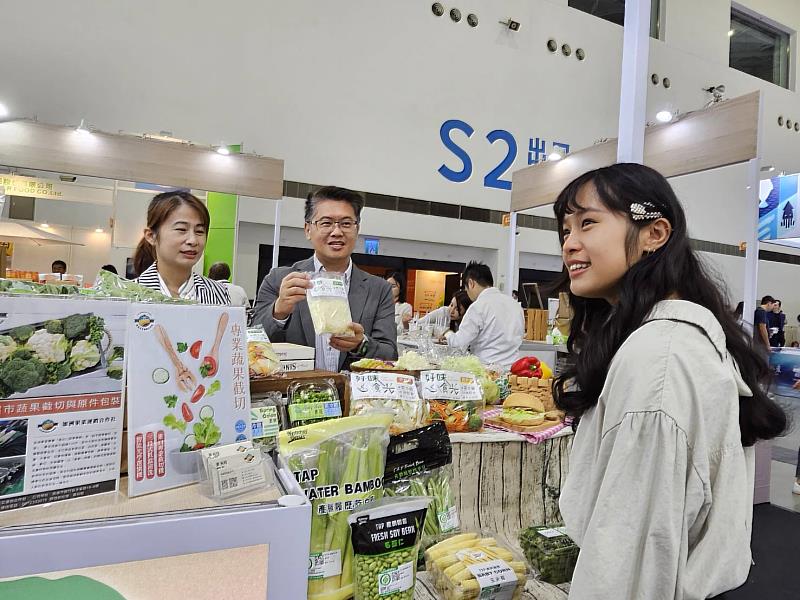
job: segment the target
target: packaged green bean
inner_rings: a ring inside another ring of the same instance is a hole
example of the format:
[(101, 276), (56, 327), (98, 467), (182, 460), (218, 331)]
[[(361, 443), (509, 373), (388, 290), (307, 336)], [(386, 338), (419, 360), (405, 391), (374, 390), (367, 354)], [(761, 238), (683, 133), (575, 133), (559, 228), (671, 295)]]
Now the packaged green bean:
[(520, 544), (527, 558), (540, 580), (556, 585), (570, 581), (578, 558), (579, 549), (572, 539), (567, 536), (565, 529), (561, 524), (533, 526), (521, 532), (520, 537)]
[(351, 528), (354, 557), (354, 600), (413, 600), (417, 566), (417, 559), (422, 528), (430, 498), (408, 497), (406, 498), (384, 499), (377, 504), (353, 512), (348, 519)]
[(387, 496), (426, 496), (432, 499), (423, 528), (423, 547), (440, 535), (457, 531), (460, 525), (458, 512), (451, 487), (452, 472), (452, 448), (445, 424), (441, 422), (436, 422), (430, 425), (391, 437), (387, 454), (384, 488)]
[(348, 519), (353, 510), (372, 504), (382, 498), (385, 457), (391, 413), (384, 413), (329, 420), (282, 431), (278, 434), (278, 451), (287, 463), (312, 505), (308, 593), (308, 600), (347, 600), (353, 595), (353, 556)]

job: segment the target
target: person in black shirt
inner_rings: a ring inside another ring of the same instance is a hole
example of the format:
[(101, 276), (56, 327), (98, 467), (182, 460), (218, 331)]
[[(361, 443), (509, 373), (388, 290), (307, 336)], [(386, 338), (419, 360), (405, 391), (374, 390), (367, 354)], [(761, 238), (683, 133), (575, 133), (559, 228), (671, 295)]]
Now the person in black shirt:
[(754, 318), (753, 333), (757, 347), (760, 343), (765, 350), (770, 351), (770, 344), (768, 313), (772, 312), (776, 300), (771, 296), (767, 295), (762, 298), (760, 306), (756, 308)]
[(773, 305), (772, 311), (767, 314), (771, 347), (781, 347), (785, 346), (785, 335), (784, 330), (785, 326), (786, 316), (782, 311), (781, 301), (776, 299)]

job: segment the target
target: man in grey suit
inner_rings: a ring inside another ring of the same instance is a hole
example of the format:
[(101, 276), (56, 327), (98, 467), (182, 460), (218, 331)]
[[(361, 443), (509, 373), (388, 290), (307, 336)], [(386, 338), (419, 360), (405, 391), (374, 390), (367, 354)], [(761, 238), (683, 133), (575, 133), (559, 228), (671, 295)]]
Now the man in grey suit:
[[(391, 288), (385, 280), (360, 270), (352, 264), (351, 256), (357, 240), (363, 199), (357, 192), (328, 185), (308, 197), (305, 207), (305, 234), (314, 247), (314, 256), (292, 266), (272, 269), (262, 282), (255, 302), (255, 322), (262, 324), (270, 339), (275, 342), (287, 342), (316, 347), (316, 368), (337, 372), (362, 356), (390, 360), (397, 359), (395, 312)], [(308, 272), (322, 271), (344, 273), (355, 336), (316, 336), (306, 299), (307, 290), (312, 287)]]

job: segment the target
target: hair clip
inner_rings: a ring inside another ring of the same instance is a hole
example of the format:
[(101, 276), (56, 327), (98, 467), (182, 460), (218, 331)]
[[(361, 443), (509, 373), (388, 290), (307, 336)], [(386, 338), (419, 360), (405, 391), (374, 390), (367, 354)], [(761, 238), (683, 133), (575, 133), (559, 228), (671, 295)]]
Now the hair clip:
[(630, 211), (632, 220), (637, 221), (658, 219), (659, 218), (663, 218), (663, 214), (657, 209), (655, 205), (649, 202), (642, 202), (640, 203), (634, 203), (630, 205)]

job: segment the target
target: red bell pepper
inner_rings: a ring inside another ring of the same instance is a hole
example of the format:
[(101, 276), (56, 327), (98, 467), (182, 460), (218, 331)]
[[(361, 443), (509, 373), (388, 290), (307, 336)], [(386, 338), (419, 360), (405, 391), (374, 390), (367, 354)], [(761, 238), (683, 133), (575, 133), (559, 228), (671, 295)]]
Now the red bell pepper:
[(541, 364), (538, 358), (531, 356), (527, 357), (523, 357), (514, 363), (511, 368), (511, 373), (518, 376), (527, 377), (542, 378), (542, 373)]

